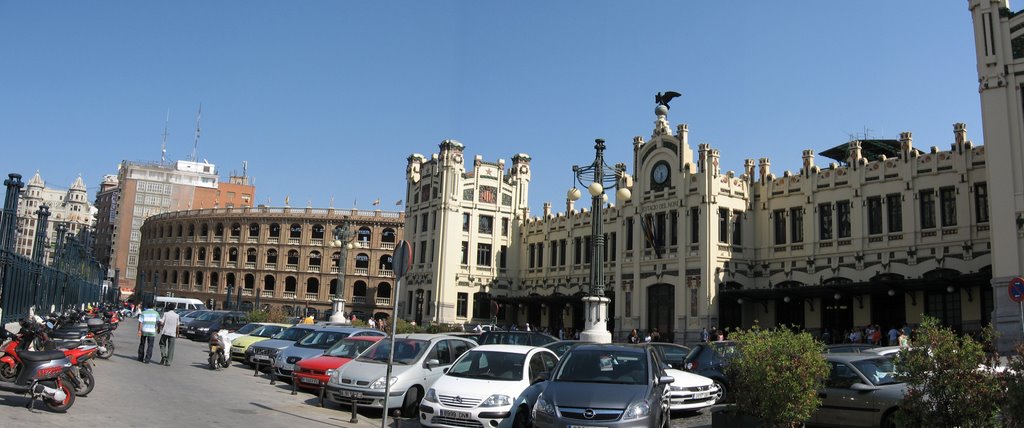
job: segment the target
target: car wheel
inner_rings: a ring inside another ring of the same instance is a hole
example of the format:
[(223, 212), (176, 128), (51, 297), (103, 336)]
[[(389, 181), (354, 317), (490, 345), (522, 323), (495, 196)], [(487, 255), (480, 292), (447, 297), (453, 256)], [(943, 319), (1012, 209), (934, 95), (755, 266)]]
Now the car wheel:
[(724, 383), (716, 379), (714, 381), (714, 385), (718, 387), (718, 392), (715, 398), (715, 404), (727, 403), (729, 398), (727, 389)]
[(529, 410), (525, 405), (518, 408), (513, 422), (512, 428), (527, 428), (531, 426), (531, 423), (529, 419)]
[(883, 428), (897, 428), (896, 419), (897, 409), (892, 409), (885, 414), (882, 419), (880, 427)]
[(406, 418), (416, 418), (420, 401), (420, 393), (418, 387), (412, 387), (406, 393), (401, 411), (401, 415)]

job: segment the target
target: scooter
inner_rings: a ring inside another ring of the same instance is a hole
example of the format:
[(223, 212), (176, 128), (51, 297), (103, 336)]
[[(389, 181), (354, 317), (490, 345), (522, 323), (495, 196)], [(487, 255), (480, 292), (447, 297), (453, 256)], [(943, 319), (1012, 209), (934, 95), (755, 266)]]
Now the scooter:
[(95, 345), (58, 343), (50, 340), (43, 325), (22, 320), (20, 333), (10, 335), (11, 339), (4, 345), (4, 354), (0, 359), (0, 380), (13, 381), (22, 369), (23, 363), (17, 351), (43, 350), (63, 352), (71, 361), (72, 367), (68, 377), (78, 396), (85, 396), (93, 390), (95, 383), (90, 360), (96, 356), (99, 348)]
[[(23, 362), (23, 367), (13, 381), (0, 381), (0, 390), (22, 394), (29, 394), (31, 398), (27, 406), (30, 410), (34, 408), (35, 400), (40, 398), (48, 410), (64, 413), (73, 405), (76, 396), (74, 388), (68, 378), (68, 373), (71, 369), (73, 363), (60, 351), (36, 351), (16, 350), (17, 357)], [(4, 329), (0, 329), (0, 335), (7, 339), (15, 335)]]
[(211, 370), (220, 370), (229, 367), (231, 362), (230, 355), (230, 348), (227, 341), (228, 330), (222, 329), (210, 336), (208, 362)]

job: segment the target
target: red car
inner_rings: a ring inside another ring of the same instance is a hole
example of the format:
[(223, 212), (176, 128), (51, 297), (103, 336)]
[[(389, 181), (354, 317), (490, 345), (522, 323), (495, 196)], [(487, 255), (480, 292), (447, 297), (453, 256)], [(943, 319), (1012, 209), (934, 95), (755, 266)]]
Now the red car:
[(296, 363), (296, 369), (294, 374), (298, 388), (317, 390), (326, 385), (331, 375), (338, 368), (354, 359), (373, 344), (384, 337), (378, 336), (355, 336), (340, 340), (330, 348), (326, 350), (322, 356), (301, 360)]

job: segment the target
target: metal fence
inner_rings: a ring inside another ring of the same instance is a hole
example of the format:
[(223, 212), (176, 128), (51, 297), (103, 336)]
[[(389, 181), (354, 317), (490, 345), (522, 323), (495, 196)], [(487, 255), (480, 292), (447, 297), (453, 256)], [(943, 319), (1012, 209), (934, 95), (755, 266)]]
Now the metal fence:
[[(0, 215), (0, 305), (0, 322), (5, 324), (28, 316), (31, 309), (38, 313), (44, 313), (106, 302), (115, 302), (119, 296), (119, 290), (116, 284), (104, 285), (105, 268), (96, 261), (92, 253), (92, 235), (88, 228), (76, 235), (68, 234), (66, 224), (57, 223), (57, 241), (48, 245), (46, 232), (48, 227), (49, 207), (41, 206), (37, 212), (36, 244), (33, 249), (33, 259), (17, 254), (14, 250), (14, 244), (17, 237), (17, 206), (23, 184), (19, 174), (9, 174), (9, 179), (4, 181), (7, 191), (3, 211)], [(47, 264), (45, 258), (48, 248), (54, 248), (52, 264)]]

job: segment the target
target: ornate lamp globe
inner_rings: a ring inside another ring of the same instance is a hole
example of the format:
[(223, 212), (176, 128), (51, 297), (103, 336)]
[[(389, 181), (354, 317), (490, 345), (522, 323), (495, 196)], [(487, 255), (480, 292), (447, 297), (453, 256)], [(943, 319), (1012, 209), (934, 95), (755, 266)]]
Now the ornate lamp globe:
[(575, 201), (581, 198), (582, 194), (580, 190), (578, 188), (574, 187), (567, 192), (567, 198), (570, 200)]
[(595, 182), (588, 186), (588, 192), (589, 192), (591, 196), (595, 197), (603, 193), (604, 189), (604, 188), (601, 183)]

